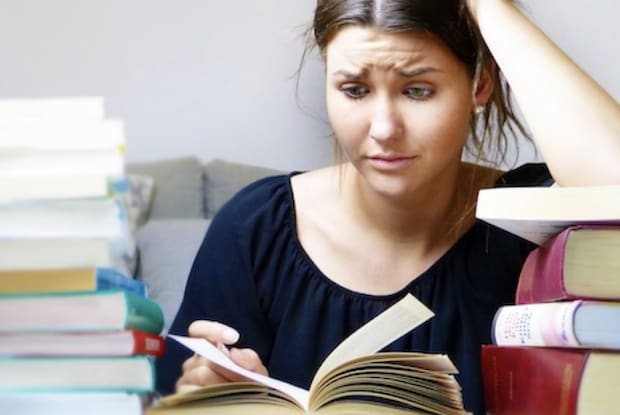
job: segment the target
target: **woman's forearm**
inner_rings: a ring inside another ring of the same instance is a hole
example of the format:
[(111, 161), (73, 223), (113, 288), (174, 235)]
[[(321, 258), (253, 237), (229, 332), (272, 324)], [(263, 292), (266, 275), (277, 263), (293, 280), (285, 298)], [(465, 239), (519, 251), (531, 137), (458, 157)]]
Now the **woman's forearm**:
[(599, 85), (582, 70), (537, 27), (508, 0), (469, 0), (470, 8), (478, 22), (483, 36), (512, 89), (536, 143), (558, 184), (569, 186), (607, 184), (620, 184), (620, 105)]

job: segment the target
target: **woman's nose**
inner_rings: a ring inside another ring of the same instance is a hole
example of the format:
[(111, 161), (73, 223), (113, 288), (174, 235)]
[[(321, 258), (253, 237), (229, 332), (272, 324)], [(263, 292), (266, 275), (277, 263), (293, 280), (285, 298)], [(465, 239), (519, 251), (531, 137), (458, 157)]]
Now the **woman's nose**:
[(369, 134), (370, 138), (376, 141), (385, 141), (400, 138), (403, 133), (403, 127), (402, 120), (395, 105), (390, 102), (382, 102), (375, 107), (371, 119)]

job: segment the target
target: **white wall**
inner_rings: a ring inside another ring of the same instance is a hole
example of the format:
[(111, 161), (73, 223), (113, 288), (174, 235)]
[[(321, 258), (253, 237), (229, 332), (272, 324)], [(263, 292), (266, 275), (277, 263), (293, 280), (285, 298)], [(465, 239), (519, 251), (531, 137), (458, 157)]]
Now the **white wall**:
[[(126, 120), (128, 141), (128, 159), (132, 161), (155, 159), (194, 153), (205, 160), (217, 157), (286, 169), (307, 169), (327, 164), (331, 161), (332, 145), (325, 122), (323, 99), (323, 79), (319, 60), (314, 56), (303, 73), (300, 96), (305, 112), (296, 106), (294, 73), (301, 55), (303, 26), (310, 21), (315, 0), (247, 0), (243, 1), (179, 0), (0, 0), (0, 97), (78, 95), (102, 95), (106, 98), (108, 115)], [(585, 2), (574, 0), (522, 0), (531, 16), (580, 64), (620, 101), (620, 55), (616, 42), (620, 37), (620, 27), (616, 22), (620, 7), (618, 0), (592, 0)], [(531, 154), (524, 152), (522, 159), (530, 158)]]

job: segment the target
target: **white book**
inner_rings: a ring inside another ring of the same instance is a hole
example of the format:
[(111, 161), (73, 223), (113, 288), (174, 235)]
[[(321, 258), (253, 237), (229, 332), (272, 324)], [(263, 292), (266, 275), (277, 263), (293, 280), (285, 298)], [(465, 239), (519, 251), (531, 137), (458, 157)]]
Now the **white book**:
[(99, 267), (115, 267), (121, 262), (120, 258), (115, 260), (110, 242), (105, 238), (58, 238), (0, 239), (0, 270), (29, 270), (63, 268)]
[(63, 393), (26, 393), (22, 392), (10, 393), (0, 393), (0, 413), (5, 414), (36, 415), (136, 415), (142, 415), (143, 399), (140, 395), (124, 393), (92, 393), (85, 392)]
[(588, 224), (620, 224), (620, 186), (593, 186), (589, 187), (511, 187), (480, 190), (478, 198), (476, 212), (476, 217), (482, 220), (537, 244), (541, 244), (559, 233), (571, 225)]
[(32, 200), (9, 203), (0, 203), (0, 239), (57, 238), (103, 238), (110, 240), (115, 253), (133, 255), (135, 245), (130, 231), (126, 208), (121, 200), (114, 197), (87, 199), (71, 199), (40, 201)]
[(104, 175), (44, 175), (36, 176), (32, 175), (24, 176), (4, 176), (0, 175), (0, 203), (14, 201), (27, 200), (31, 199), (38, 200), (46, 200), (74, 198), (82, 198), (103, 197), (108, 194), (108, 178)]
[(0, 121), (11, 120), (33, 121), (50, 120), (66, 120), (70, 121), (81, 120), (91, 120), (96, 121), (104, 119), (104, 101), (103, 97), (65, 97), (43, 98), (20, 98), (0, 99)]
[(114, 147), (101, 149), (53, 150), (11, 150), (0, 151), (0, 176), (27, 176), (50, 175), (96, 175), (119, 176), (123, 175), (125, 170), (123, 153)]
[(125, 143), (124, 125), (121, 120), (110, 119), (101, 121), (59, 122), (55, 121), (45, 122), (0, 122), (0, 152), (20, 150), (55, 150), (80, 149), (84, 150), (93, 149), (119, 149), (124, 151)]

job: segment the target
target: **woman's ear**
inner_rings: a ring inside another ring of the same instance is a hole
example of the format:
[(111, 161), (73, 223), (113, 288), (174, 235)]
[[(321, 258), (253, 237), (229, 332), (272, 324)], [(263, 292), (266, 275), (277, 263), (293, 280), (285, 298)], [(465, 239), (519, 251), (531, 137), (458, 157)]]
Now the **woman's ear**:
[(495, 86), (495, 81), (496, 67), (494, 62), (488, 62), (483, 64), (477, 78), (474, 82), (472, 94), (474, 107), (485, 106), (492, 94)]

